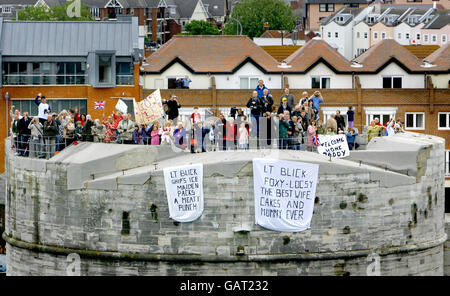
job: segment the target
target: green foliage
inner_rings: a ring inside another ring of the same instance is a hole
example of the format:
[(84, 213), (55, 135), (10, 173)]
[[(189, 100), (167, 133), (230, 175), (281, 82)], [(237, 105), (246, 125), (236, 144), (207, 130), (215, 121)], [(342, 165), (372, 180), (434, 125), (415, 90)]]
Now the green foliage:
[(251, 38), (260, 36), (264, 31), (264, 23), (268, 22), (271, 30), (286, 30), (291, 32), (295, 27), (296, 17), (293, 16), (293, 12), (289, 5), (279, 0), (243, 0), (234, 7), (230, 20), (226, 24), (224, 28), (224, 34), (231, 35), (235, 35), (239, 33), (239, 27), (236, 21), (233, 22), (232, 18), (236, 19), (242, 24), (242, 34), (250, 37)]
[(200, 20), (193, 20), (185, 26), (186, 35), (219, 35), (220, 32), (219, 32), (218, 28), (214, 26), (211, 22)]
[(36, 6), (29, 6), (23, 9), (19, 10), (17, 20), (30, 21), (94, 21), (87, 6), (83, 4), (81, 6), (81, 12), (80, 10), (81, 17), (69, 17), (67, 14), (67, 7), (74, 1), (69, 1), (61, 6), (53, 6), (49, 8), (45, 6), (41, 5)]

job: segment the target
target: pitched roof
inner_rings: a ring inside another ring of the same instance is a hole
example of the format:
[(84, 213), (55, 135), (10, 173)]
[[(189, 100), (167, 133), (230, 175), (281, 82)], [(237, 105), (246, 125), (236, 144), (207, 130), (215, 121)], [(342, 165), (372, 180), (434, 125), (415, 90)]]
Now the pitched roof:
[(329, 4), (327, 3), (333, 4), (331, 3), (338, 4), (367, 4), (370, 2), (367, 0), (305, 0), (305, 3), (308, 4)]
[[(280, 30), (266, 30), (261, 34), (260, 38), (282, 38), (282, 35)], [(285, 30), (283, 30), (283, 38), (289, 38), (291, 37), (291, 33)]]
[(431, 54), (435, 51), (440, 48), (439, 45), (405, 45), (403, 46), (407, 49), (417, 57), (420, 59), (423, 59)]
[(167, 42), (155, 52), (146, 59), (149, 65), (144, 67), (144, 72), (154, 73), (158, 73), (162, 72), (176, 62), (180, 63), (191, 71), (198, 73), (215, 73), (219, 72), (232, 73), (238, 69), (247, 61), (251, 61), (264, 72), (280, 72), (277, 61), (265, 51), (246, 36), (227, 36), (223, 35), (209, 36), (206, 35), (198, 36), (176, 35)]
[(389, 62), (394, 59), (409, 72), (414, 71), (424, 71), (425, 69), (421, 66), (423, 62), (407, 49), (392, 39), (385, 39), (377, 43), (355, 59), (354, 61), (364, 66), (358, 70), (365, 72), (378, 72)]
[(423, 60), (434, 65), (437, 65), (431, 69), (435, 70), (450, 71), (450, 43), (448, 43), (435, 51)]
[(422, 28), (424, 29), (440, 29), (445, 26), (450, 24), (450, 10), (445, 10), (447, 11), (441, 11), (427, 24)]
[(290, 45), (286, 46), (277, 45), (273, 46), (261, 46), (263, 49), (278, 61), (281, 62), (301, 47), (302, 46), (296, 46)]
[(350, 72), (354, 71), (349, 61), (326, 42), (323, 39), (315, 38), (306, 43), (306, 44), (285, 59), (286, 63), (291, 66), (288, 72), (305, 72), (320, 62), (327, 64), (336, 72)]
[(78, 21), (74, 22), (46, 21), (0, 21), (0, 50), (3, 56), (87, 56), (89, 52), (97, 50), (115, 50), (117, 56), (129, 56), (138, 48), (134, 48), (134, 44), (138, 44), (138, 27), (137, 18), (133, 18), (131, 22), (110, 21), (98, 22), (90, 21), (84, 22)]

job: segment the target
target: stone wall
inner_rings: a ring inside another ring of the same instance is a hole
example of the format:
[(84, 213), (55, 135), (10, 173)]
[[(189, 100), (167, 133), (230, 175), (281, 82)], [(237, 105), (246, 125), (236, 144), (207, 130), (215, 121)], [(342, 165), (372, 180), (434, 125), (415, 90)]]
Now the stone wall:
[[(66, 273), (68, 253), (78, 253), (81, 257), (81, 275), (351, 275), (366, 275), (370, 262), (367, 257), (373, 253), (380, 257), (380, 275), (444, 275), (444, 244), (446, 237), (444, 219), (444, 141), (439, 138), (417, 134), (396, 135), (393, 142), (399, 151), (392, 151), (402, 157), (401, 148), (417, 152), (405, 154), (406, 161), (418, 163), (416, 174), (404, 174), (401, 167), (398, 172), (366, 164), (363, 156), (359, 155), (359, 161), (331, 160), (316, 153), (272, 150), (264, 151), (213, 152), (198, 154), (168, 154), (152, 147), (121, 146), (129, 153), (133, 148), (133, 158), (141, 161), (129, 159), (127, 168), (114, 170), (123, 165), (123, 153), (118, 151), (107, 156), (105, 170), (101, 175), (97, 158), (91, 155), (90, 145), (102, 145), (104, 151), (110, 144), (82, 144), (65, 150), (50, 160), (23, 160), (7, 152), (7, 167), (6, 230), (3, 236), (7, 242), (8, 275), (60, 275)], [(267, 230), (254, 224), (254, 208), (252, 158), (276, 158), (320, 164), (319, 180), (311, 229), (298, 233), (286, 233)], [(178, 223), (169, 218), (163, 175), (163, 168), (192, 163), (204, 163), (204, 180), (205, 210), (199, 219), (190, 223)], [(79, 189), (67, 190), (72, 173), (81, 169), (85, 177)], [(124, 211), (128, 213), (129, 234), (122, 235)], [(96, 172), (93, 177), (89, 177), (92, 170)], [(141, 160), (146, 158), (151, 164)]]

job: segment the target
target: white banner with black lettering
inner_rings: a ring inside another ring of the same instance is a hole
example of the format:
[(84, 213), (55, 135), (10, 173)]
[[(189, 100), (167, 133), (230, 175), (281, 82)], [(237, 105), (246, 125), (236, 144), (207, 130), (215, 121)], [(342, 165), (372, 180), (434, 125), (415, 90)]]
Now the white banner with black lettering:
[(166, 189), (170, 218), (179, 222), (192, 222), (201, 216), (204, 208), (203, 185), (203, 164), (196, 164), (177, 167), (164, 168), (165, 187)]
[(318, 181), (318, 177), (319, 165), (292, 161), (264, 159), (253, 159), (253, 166), (254, 189), (255, 207), (255, 220), (258, 225), (271, 230), (286, 232), (299, 232), (310, 228), (310, 223), (312, 218), (314, 205), (316, 188)]
[(349, 156), (350, 152), (349, 147), (347, 142), (347, 138), (345, 134), (338, 135), (319, 135), (318, 138), (319, 144), (318, 149), (318, 153), (335, 158), (343, 158)]

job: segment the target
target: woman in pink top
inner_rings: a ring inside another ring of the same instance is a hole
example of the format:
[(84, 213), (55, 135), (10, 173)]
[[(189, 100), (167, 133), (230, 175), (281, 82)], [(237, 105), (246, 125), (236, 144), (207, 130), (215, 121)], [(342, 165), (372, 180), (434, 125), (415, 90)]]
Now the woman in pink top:
[(308, 151), (313, 151), (313, 147), (314, 143), (313, 139), (316, 134), (315, 120), (311, 120), (309, 127), (308, 125), (307, 134), (307, 147)]
[(160, 145), (160, 136), (162, 132), (160, 128), (159, 123), (158, 121), (154, 121), (151, 133), (151, 145)]

